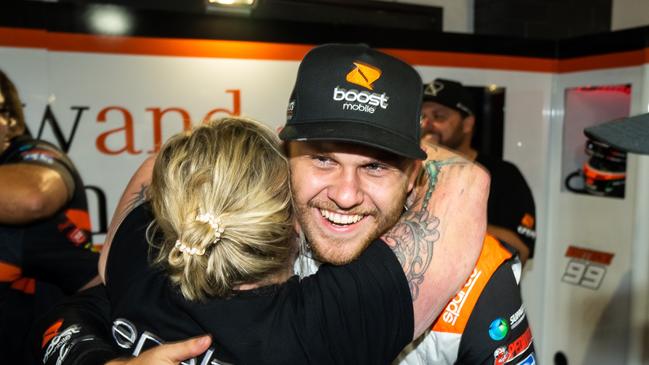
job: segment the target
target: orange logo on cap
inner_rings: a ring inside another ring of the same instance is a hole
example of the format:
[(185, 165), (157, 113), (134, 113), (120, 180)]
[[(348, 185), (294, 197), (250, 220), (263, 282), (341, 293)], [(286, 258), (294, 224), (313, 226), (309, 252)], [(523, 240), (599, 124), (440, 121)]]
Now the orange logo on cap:
[(373, 66), (359, 62), (358, 60), (353, 63), (356, 67), (346, 75), (346, 80), (349, 82), (366, 88), (370, 90), (374, 90), (373, 89), (372, 83), (379, 79), (382, 73), (381, 70)]
[(533, 216), (527, 213), (526, 213), (522, 219), (521, 224), (523, 226), (528, 228), (532, 228), (534, 226), (535, 220)]

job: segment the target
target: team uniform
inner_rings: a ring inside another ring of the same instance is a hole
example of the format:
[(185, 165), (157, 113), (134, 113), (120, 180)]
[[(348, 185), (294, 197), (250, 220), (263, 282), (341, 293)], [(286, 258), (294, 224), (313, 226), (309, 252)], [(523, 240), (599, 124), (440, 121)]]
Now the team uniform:
[[(150, 255), (155, 254), (146, 242), (145, 232), (153, 217), (148, 204), (143, 204), (130, 212), (118, 229), (112, 242), (106, 268), (108, 297), (110, 301), (113, 340), (123, 355), (135, 355), (158, 343), (184, 339), (209, 332), (213, 339), (213, 348), (195, 359), (198, 364), (389, 364), (412, 338), (414, 319), (410, 292), (403, 270), (391, 250), (382, 241), (375, 241), (354, 263), (341, 267), (323, 265), (317, 274), (300, 280), (296, 275), (284, 283), (238, 292), (226, 299), (213, 298), (202, 301), (187, 301), (170, 282), (163, 268), (150, 265)], [(65, 323), (56, 329), (57, 336), (44, 338), (46, 363), (64, 359), (70, 347), (68, 341), (74, 331)], [(84, 331), (78, 327), (76, 333)]]
[[(502, 244), (492, 236), (487, 236), (474, 271), (463, 287), (436, 320), (431, 329), (404, 349), (393, 363), (406, 365), (425, 364), (440, 365), (445, 364), (515, 364), (529, 357), (527, 365), (534, 364), (535, 356), (531, 333), (520, 295), (519, 285), (521, 270), (520, 262), (513, 253), (514, 249)], [(296, 263), (296, 272), (301, 275), (308, 275), (318, 270), (318, 263), (307, 255), (301, 255)], [(497, 333), (498, 327), (490, 333), (490, 327), (494, 322), (499, 324), (501, 319), (506, 322), (507, 329)]]
[(49, 168), (59, 173), (72, 195), (68, 203), (52, 217), (24, 225), (0, 225), (0, 357), (8, 363), (23, 363), (22, 354), (23, 342), (34, 317), (48, 309), (51, 304), (64, 293), (73, 293), (97, 275), (98, 253), (92, 252), (90, 225), (84, 188), (80, 176), (67, 156), (52, 144), (23, 135), (13, 139), (8, 147), (0, 156), (0, 165), (17, 164), (32, 164)]
[(511, 163), (482, 154), (478, 154), (475, 161), (485, 167), (491, 175), (490, 193), (488, 203), (488, 223), (506, 228), (516, 233), (529, 249), (529, 258), (533, 258), (536, 237), (535, 206), (531, 190), (518, 168)]
[(536, 364), (532, 334), (527, 320), (518, 285), (520, 278), (521, 266), (512, 249), (487, 235), (477, 264), (469, 279), (436, 320), (430, 331), (409, 345), (393, 364), (481, 364)]
[[(472, 274), (465, 285), (440, 315), (429, 332), (408, 346), (399, 356), (395, 364), (413, 365), (418, 364), (536, 364), (532, 335), (520, 294), (521, 263), (515, 256), (515, 249), (487, 235), (481, 254)], [(488, 223), (507, 228), (515, 232), (528, 247), (532, 258), (534, 250), (535, 236), (534, 202), (530, 190), (521, 173), (513, 164), (478, 154), (476, 160), (490, 171), (492, 177), (488, 205)], [(502, 339), (496, 333), (499, 325), (506, 333)]]

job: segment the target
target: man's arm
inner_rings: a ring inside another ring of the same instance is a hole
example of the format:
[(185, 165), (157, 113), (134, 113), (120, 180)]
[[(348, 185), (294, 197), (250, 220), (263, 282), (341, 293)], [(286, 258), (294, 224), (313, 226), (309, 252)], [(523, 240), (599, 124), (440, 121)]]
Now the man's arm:
[(64, 206), (71, 196), (71, 192), (59, 172), (48, 167), (32, 164), (20, 163), (0, 165), (0, 203), (0, 224), (25, 224), (51, 216)]
[(103, 282), (106, 282), (105, 274), (106, 264), (112, 240), (119, 226), (123, 220), (133, 208), (144, 202), (145, 198), (146, 188), (150, 185), (155, 159), (155, 155), (146, 159), (134, 174), (130, 180), (121, 197), (111, 220), (104, 244), (102, 248), (98, 265), (99, 274)]
[(466, 281), (472, 270), (479, 255), (486, 230), (486, 206), (489, 190), (489, 175), (484, 169), (452, 152), (441, 147), (431, 145), (426, 147), (429, 157), (424, 163), (424, 171), (416, 189), (414, 201), (398, 223), (382, 237), (392, 249), (402, 265), (411, 291), (415, 321), (414, 339), (425, 331)]

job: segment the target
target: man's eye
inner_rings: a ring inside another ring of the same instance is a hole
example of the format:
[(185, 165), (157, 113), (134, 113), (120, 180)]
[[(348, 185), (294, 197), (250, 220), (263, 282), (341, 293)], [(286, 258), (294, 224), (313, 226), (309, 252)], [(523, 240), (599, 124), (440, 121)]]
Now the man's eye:
[(316, 155), (311, 157), (314, 162), (319, 166), (327, 166), (332, 164), (333, 162), (331, 158), (324, 156), (320, 155)]
[(380, 173), (386, 170), (386, 166), (384, 164), (378, 163), (370, 163), (365, 166), (365, 168), (369, 171), (373, 173)]
[(435, 113), (434, 115), (434, 119), (437, 120), (444, 120), (446, 119), (446, 115), (441, 113)]

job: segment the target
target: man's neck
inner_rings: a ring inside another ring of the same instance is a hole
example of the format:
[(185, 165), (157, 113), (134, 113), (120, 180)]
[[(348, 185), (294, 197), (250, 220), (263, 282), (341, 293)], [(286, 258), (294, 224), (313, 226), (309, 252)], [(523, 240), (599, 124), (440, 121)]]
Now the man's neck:
[(474, 149), (469, 146), (471, 145), (467, 146), (462, 146), (456, 151), (460, 154), (465, 158), (470, 161), (475, 161), (476, 158), (478, 154), (477, 150)]

